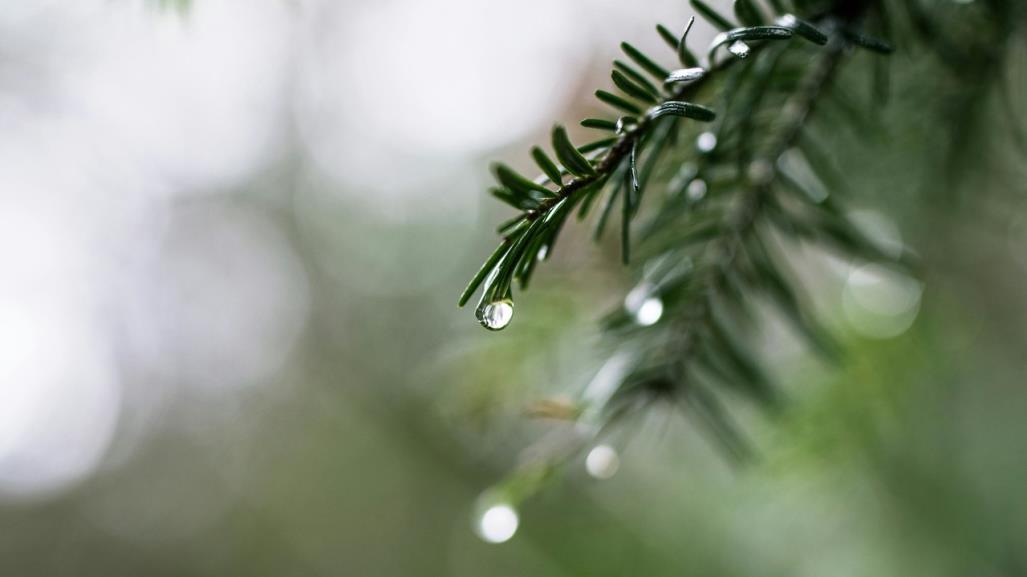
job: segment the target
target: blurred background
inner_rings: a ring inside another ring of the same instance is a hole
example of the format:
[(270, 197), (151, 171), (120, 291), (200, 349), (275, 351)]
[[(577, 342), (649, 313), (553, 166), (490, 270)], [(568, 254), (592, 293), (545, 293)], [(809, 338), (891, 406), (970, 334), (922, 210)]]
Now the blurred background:
[[(488, 334), (454, 301), (493, 244), (493, 226), (509, 213), (485, 194), (491, 158), (527, 168), (529, 144), (543, 141), (550, 123), (596, 115), (590, 91), (608, 84), (608, 66), (623, 38), (663, 56), (654, 23), (680, 28), (692, 12), (682, 0), (533, 0), (499, 3), (474, 0), (196, 0), (192, 2), (1, 0), (0, 10), (0, 575), (476, 575), (801, 575), (1027, 575), (1027, 255), (1027, 154), (1010, 127), (1025, 124), (1027, 56), (1022, 34), (999, 67), (1003, 90), (979, 94), (977, 118), (956, 130), (939, 120), (951, 104), (943, 89), (958, 82), (921, 51), (897, 56), (893, 102), (880, 120), (889, 134), (870, 147), (843, 131), (825, 131), (825, 141), (851, 179), (853, 215), (888, 243), (913, 247), (924, 260), (917, 277), (816, 253), (808, 256), (819, 309), (851, 353), (839, 367), (825, 365), (770, 328), (765, 338), (792, 402), (782, 416), (745, 418), (762, 454), (757, 463), (736, 470), (673, 408), (658, 409), (624, 427), (521, 504), (494, 503), (488, 489), (524, 459), (537, 439), (560, 435), (559, 426), (524, 418), (524, 407), (535, 398), (576, 394), (602, 366), (594, 320), (631, 286), (614, 247), (590, 245), (582, 231), (571, 231), (504, 333)], [(943, 171), (955, 142), (969, 151), (958, 179)], [(690, 41), (703, 46), (712, 32), (699, 23)]]

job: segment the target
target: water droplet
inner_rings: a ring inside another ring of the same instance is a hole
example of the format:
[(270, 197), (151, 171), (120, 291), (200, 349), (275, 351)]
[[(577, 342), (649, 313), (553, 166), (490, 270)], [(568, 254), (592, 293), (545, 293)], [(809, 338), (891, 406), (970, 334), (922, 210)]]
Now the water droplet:
[(704, 180), (696, 178), (687, 186), (686, 193), (687, 197), (690, 201), (697, 202), (703, 198), (707, 192), (707, 185)]
[(540, 247), (536, 256), (538, 261), (542, 261), (545, 260), (548, 254), (548, 245), (544, 245)]
[(625, 298), (624, 306), (627, 312), (633, 315), (637, 323), (642, 326), (650, 326), (656, 323), (662, 317), (663, 311), (663, 303), (658, 297), (652, 296), (653, 286), (647, 282), (643, 282), (630, 291)]
[(477, 314), (478, 319), (482, 326), (490, 330), (496, 331), (504, 329), (511, 321), (513, 314), (513, 302), (509, 299), (502, 300), (488, 303), (478, 309)]
[(663, 313), (663, 303), (658, 297), (650, 297), (644, 301), (635, 314), (635, 318), (637, 323), (642, 326), (650, 326), (659, 321)]
[(711, 152), (716, 148), (718, 141), (717, 136), (711, 132), (703, 132), (697, 137), (696, 144), (698, 150), (703, 153), (707, 153)]
[(622, 116), (616, 121), (616, 125), (615, 129), (617, 134), (623, 134), (629, 130), (633, 129), (637, 126), (637, 122), (633, 118), (629, 117), (625, 117)]
[(743, 59), (748, 57), (750, 53), (750, 49), (749, 45), (744, 42), (740, 41), (736, 41), (731, 44), (727, 48), (730, 53), (738, 57)]
[(619, 469), (620, 465), (619, 457), (616, 450), (607, 445), (596, 445), (588, 454), (585, 461), (586, 471), (593, 477), (600, 479), (608, 479), (614, 476)]
[(681, 69), (673, 71), (665, 80), (665, 84), (692, 82), (701, 78), (705, 75), (706, 71), (700, 67), (693, 67), (691, 68)]
[(785, 14), (777, 19), (777, 25), (790, 28), (795, 26), (798, 24), (797, 20), (795, 16), (791, 14)]
[(483, 512), (478, 521), (477, 532), (482, 539), (490, 543), (504, 543), (513, 537), (519, 527), (519, 518), (517, 512), (511, 505), (504, 503), (498, 503), (489, 507)]

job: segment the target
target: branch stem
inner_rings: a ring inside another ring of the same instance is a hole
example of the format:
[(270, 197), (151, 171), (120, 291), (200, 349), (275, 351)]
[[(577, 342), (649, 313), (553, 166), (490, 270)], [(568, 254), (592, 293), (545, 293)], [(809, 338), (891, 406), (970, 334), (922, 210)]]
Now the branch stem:
[[(535, 208), (524, 211), (523, 218), (532, 221), (544, 215), (558, 203), (593, 184), (608, 179), (628, 156), (635, 143), (648, 134), (655, 124), (656, 120), (644, 115), (637, 125), (623, 133), (618, 141), (595, 167), (595, 174), (576, 178), (560, 188), (553, 196), (545, 199)], [(707, 83), (712, 74), (728, 68), (738, 60), (730, 59), (713, 64), (706, 75), (691, 83), (677, 89), (666, 98), (661, 100), (657, 106), (666, 102), (683, 100)]]

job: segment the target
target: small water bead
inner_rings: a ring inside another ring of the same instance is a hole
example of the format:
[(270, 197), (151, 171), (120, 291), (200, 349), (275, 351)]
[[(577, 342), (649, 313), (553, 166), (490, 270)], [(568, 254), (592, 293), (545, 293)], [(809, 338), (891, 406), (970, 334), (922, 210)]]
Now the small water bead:
[(727, 48), (729, 52), (737, 57), (742, 58), (747, 58), (749, 55), (751, 50), (748, 44), (742, 41), (736, 41), (731, 44)]
[(795, 16), (791, 14), (785, 14), (777, 19), (776, 24), (783, 27), (790, 28), (797, 26), (798, 22)]
[(663, 304), (660, 298), (652, 295), (654, 288), (649, 282), (639, 284), (626, 295), (624, 305), (626, 311), (635, 317), (636, 322), (642, 326), (650, 326), (659, 321), (663, 313)]
[(623, 134), (629, 130), (633, 129), (637, 126), (637, 122), (634, 118), (630, 117), (626, 117), (622, 116), (616, 121), (616, 125), (615, 129), (617, 134)]
[(536, 256), (538, 261), (543, 261), (547, 258), (548, 254), (548, 245), (544, 245), (539, 248)]
[(707, 192), (707, 185), (704, 180), (697, 178), (690, 182), (686, 190), (686, 195), (689, 200), (693, 202), (697, 202), (703, 199)]
[(516, 511), (511, 505), (504, 503), (497, 503), (487, 508), (480, 517), (476, 528), (479, 536), (488, 543), (504, 543), (513, 537), (519, 527), (519, 517)]
[(651, 297), (644, 301), (635, 314), (635, 318), (637, 323), (642, 326), (650, 326), (659, 321), (662, 316), (664, 307), (662, 301), (656, 297)]
[(714, 133), (706, 131), (702, 133), (697, 137), (696, 146), (699, 151), (703, 153), (707, 153), (711, 152), (716, 148), (718, 141), (717, 137)]
[(607, 445), (596, 445), (588, 454), (585, 461), (586, 471), (593, 477), (599, 479), (608, 479), (614, 476), (619, 469), (620, 465), (620, 460), (616, 450)]
[(477, 316), (481, 325), (490, 330), (496, 331), (504, 329), (511, 321), (513, 314), (513, 302), (509, 299), (502, 300), (488, 303), (481, 307), (477, 312)]

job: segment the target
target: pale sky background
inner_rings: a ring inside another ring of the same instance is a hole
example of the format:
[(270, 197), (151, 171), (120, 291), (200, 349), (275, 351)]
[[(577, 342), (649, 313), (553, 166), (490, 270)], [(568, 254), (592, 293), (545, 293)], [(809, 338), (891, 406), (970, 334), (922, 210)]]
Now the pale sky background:
[[(603, 74), (620, 38), (636, 36), (642, 46), (659, 46), (651, 29), (654, 13), (684, 21), (686, 3), (661, 0), (642, 12), (613, 0), (530, 0), (502, 3), (461, 0), (342, 2), (310, 0), (197, 0), (185, 15), (138, 0), (35, 1), (5, 0), (0, 6), (0, 351), (0, 500), (47, 499), (68, 491), (112, 459), (111, 444), (132, 447), (131, 437), (176, 424), (161, 418), (166, 404), (183, 396), (244, 395), (250, 388), (271, 386), (311, 314), (307, 273), (281, 223), (247, 205), (230, 201), (191, 209), (192, 199), (212, 200), (255, 182), (298, 154), (306, 171), (331, 185), (291, 199), (300, 229), (329, 230), (334, 223), (319, 221), (321, 194), (342, 195), (358, 209), (399, 229), (417, 220), (443, 217), (467, 238), (479, 225), (484, 159), (499, 148), (538, 133), (592, 85), (582, 72)], [(369, 242), (344, 238), (322, 263), (350, 290), (365, 293), (427, 290), (463, 271), (443, 260), (414, 272), (373, 264), (356, 275), (347, 263), (384, 261)]]

